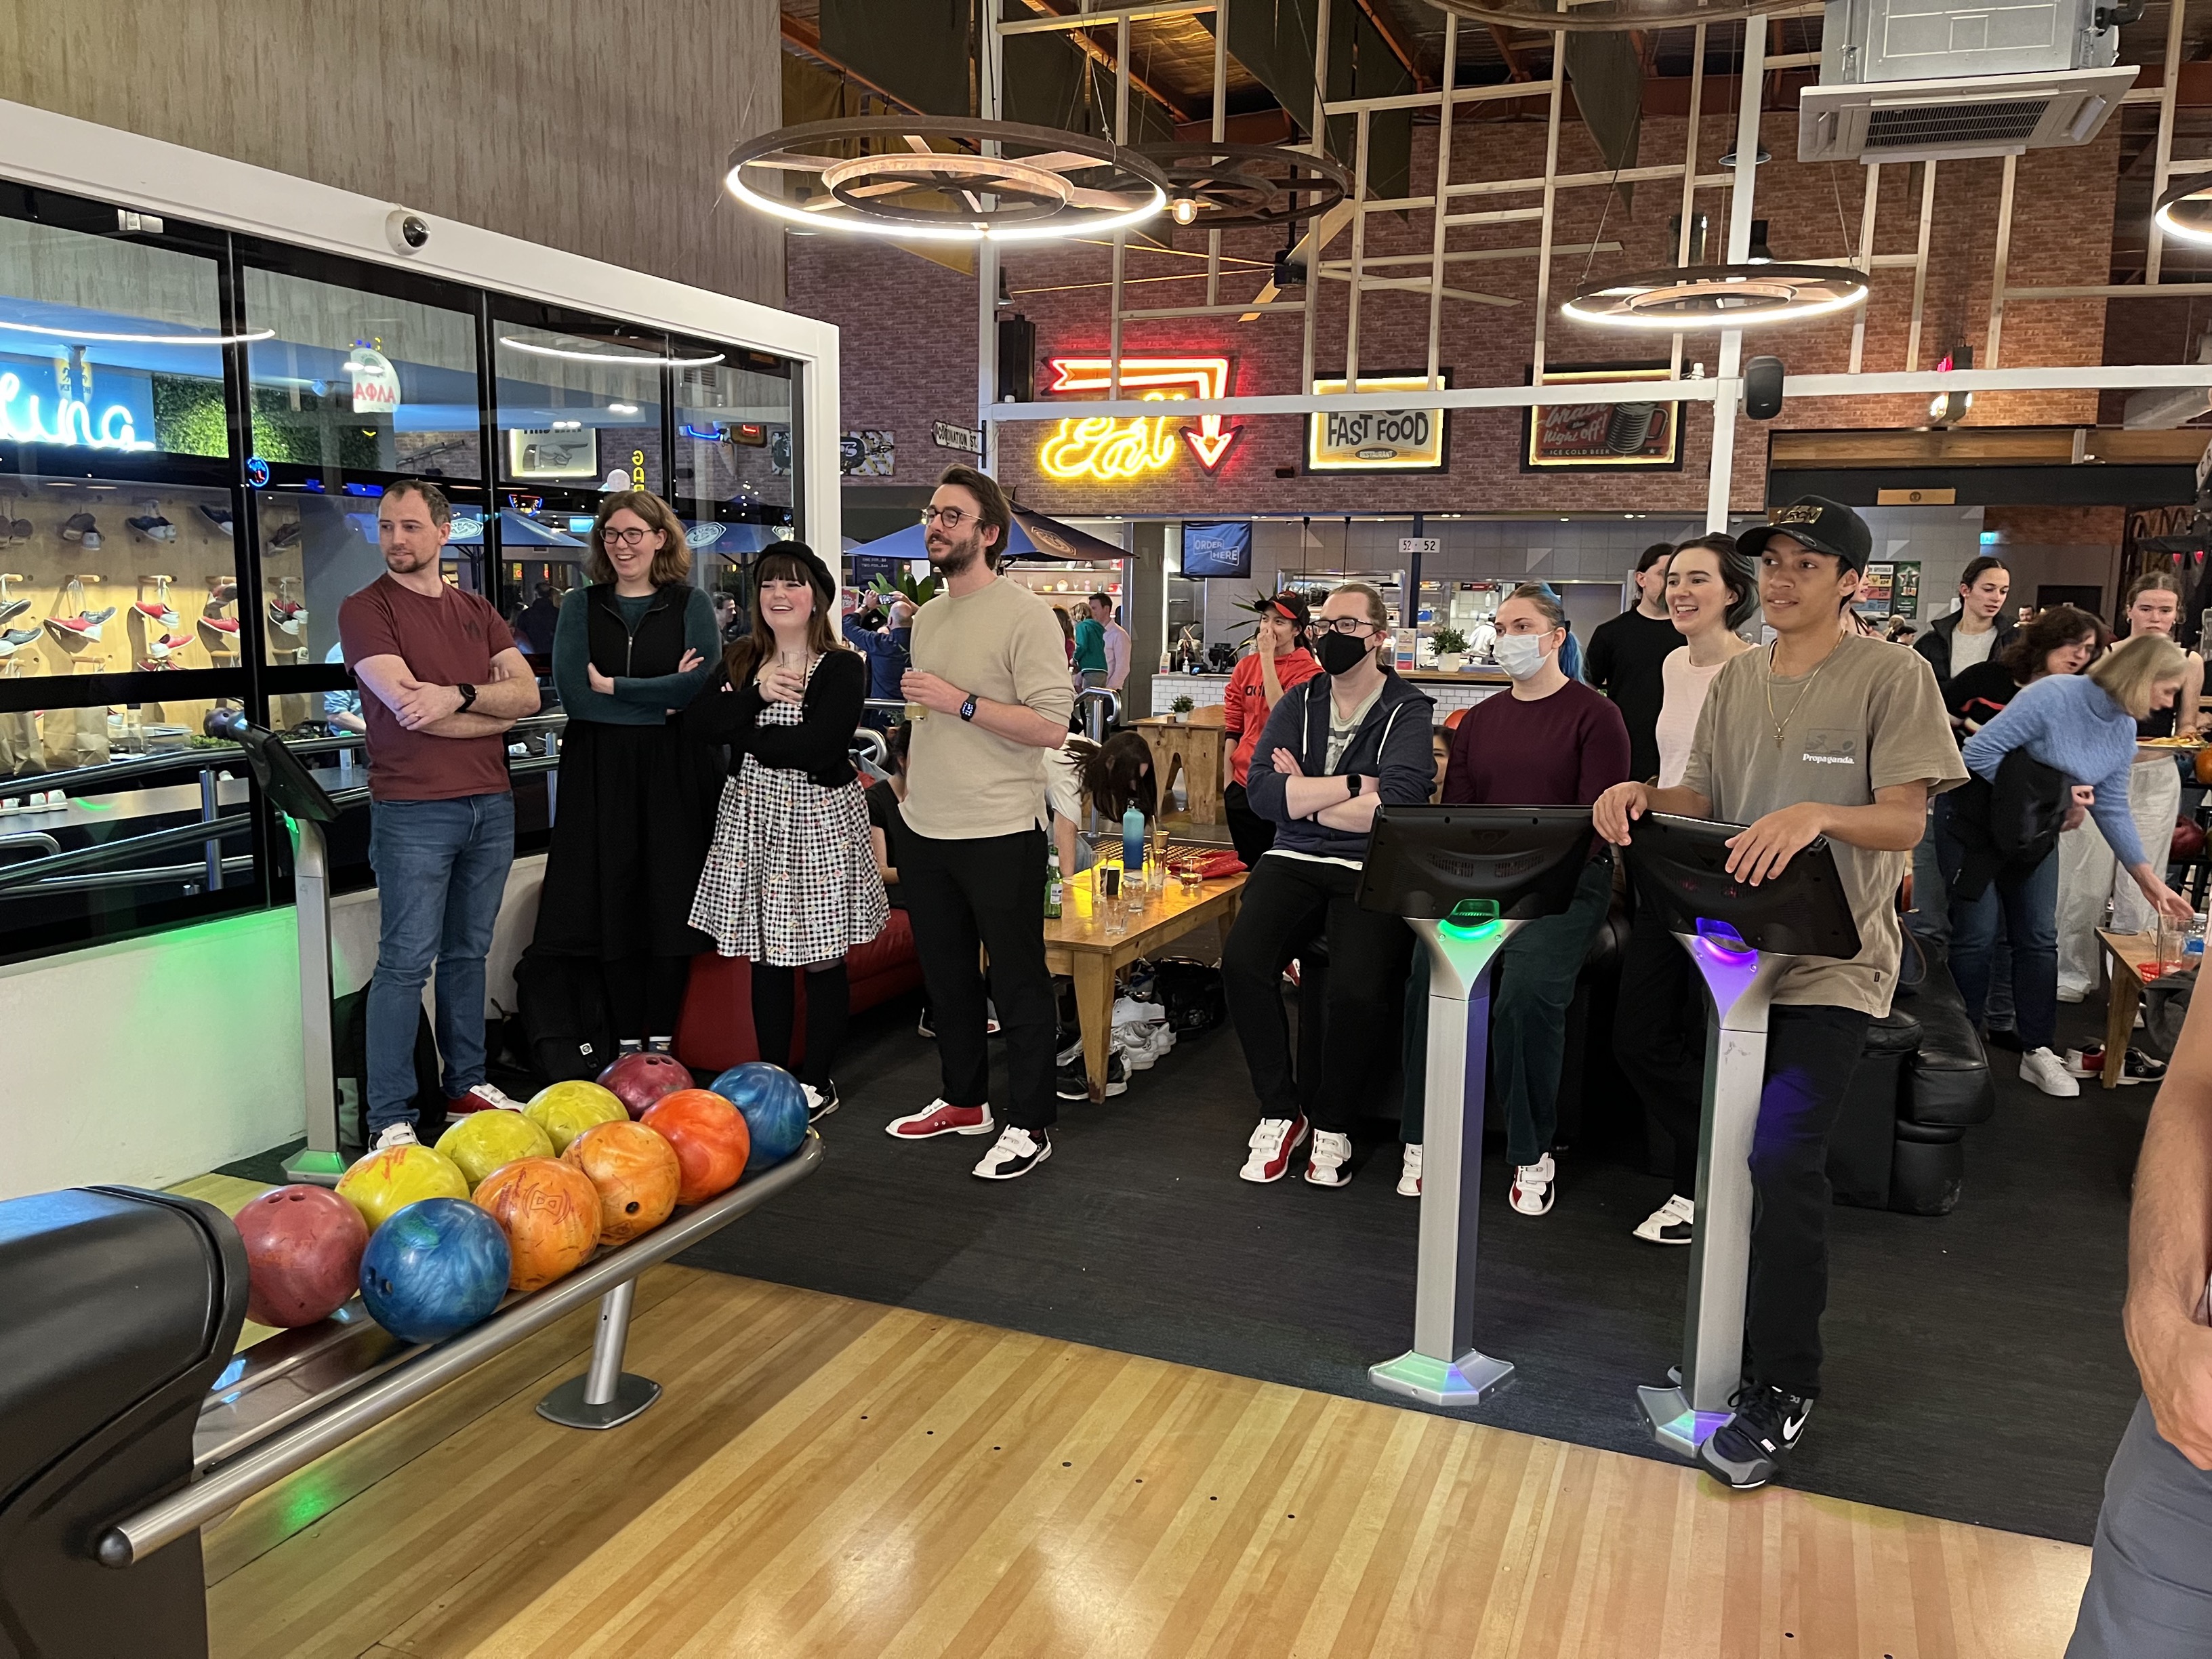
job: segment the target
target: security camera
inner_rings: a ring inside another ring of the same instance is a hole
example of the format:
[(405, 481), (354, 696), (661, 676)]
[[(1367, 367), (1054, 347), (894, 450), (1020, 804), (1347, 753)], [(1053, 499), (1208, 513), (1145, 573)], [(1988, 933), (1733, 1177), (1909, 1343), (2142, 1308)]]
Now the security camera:
[(395, 209), (387, 216), (386, 226), (387, 239), (396, 252), (411, 255), (422, 250), (430, 240), (431, 228), (428, 221), (422, 215), (403, 209)]

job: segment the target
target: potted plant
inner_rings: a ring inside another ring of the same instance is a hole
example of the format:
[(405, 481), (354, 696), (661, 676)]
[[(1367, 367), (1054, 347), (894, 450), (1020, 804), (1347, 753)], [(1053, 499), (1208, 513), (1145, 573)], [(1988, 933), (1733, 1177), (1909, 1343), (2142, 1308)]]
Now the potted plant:
[(1170, 711), (1173, 718), (1178, 723), (1188, 723), (1188, 718), (1194, 707), (1194, 702), (1192, 696), (1187, 694), (1176, 696), (1171, 702)]
[(1449, 627), (1438, 627), (1431, 636), (1436, 655), (1436, 665), (1439, 672), (1449, 673), (1460, 672), (1468, 644), (1463, 633)]

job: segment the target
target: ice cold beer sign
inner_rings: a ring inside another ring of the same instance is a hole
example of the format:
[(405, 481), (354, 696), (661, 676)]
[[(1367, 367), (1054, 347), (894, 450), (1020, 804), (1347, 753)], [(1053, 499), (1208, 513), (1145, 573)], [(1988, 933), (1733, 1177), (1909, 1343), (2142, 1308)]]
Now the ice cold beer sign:
[[(1399, 472), (1439, 471), (1444, 467), (1445, 415), (1442, 409), (1418, 408), (1318, 412), (1309, 416), (1308, 471), (1363, 471)], [(1430, 390), (1425, 375), (1360, 378), (1360, 392)], [(1316, 380), (1314, 392), (1324, 396), (1343, 392), (1344, 380)]]

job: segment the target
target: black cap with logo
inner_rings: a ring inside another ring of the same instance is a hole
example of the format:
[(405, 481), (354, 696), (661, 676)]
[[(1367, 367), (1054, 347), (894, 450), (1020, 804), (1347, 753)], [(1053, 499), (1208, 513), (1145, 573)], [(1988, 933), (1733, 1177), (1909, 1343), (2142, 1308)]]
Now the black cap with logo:
[(1846, 568), (1863, 572), (1871, 554), (1871, 532), (1863, 518), (1850, 507), (1825, 497), (1807, 495), (1787, 506), (1771, 510), (1767, 525), (1754, 526), (1738, 538), (1739, 550), (1755, 559), (1772, 537), (1784, 534), (1810, 550), (1833, 556)]

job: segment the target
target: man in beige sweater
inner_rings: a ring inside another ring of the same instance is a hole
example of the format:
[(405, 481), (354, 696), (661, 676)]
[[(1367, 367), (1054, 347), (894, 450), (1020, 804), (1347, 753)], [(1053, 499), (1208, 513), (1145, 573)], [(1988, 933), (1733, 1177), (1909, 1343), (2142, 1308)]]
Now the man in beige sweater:
[[(1042, 941), (1046, 860), (1044, 753), (1065, 739), (1073, 702), (1062, 635), (1048, 604), (996, 570), (1012, 520), (1006, 499), (994, 478), (972, 468), (954, 465), (945, 472), (924, 516), (928, 557), (944, 587), (915, 614), (903, 696), (923, 710), (912, 732), (899, 860), (901, 882), (932, 1006), (941, 1061), (941, 1095), (926, 1108), (890, 1122), (887, 1132), (902, 1139), (999, 1133), (972, 1173), (983, 1179), (1014, 1179), (1048, 1158), (1054, 1116), (1055, 1001)], [(988, 1102), (987, 990), (978, 967), (979, 946), (989, 955), (989, 991), (1006, 1036), (1009, 1088), (1001, 1128)]]

